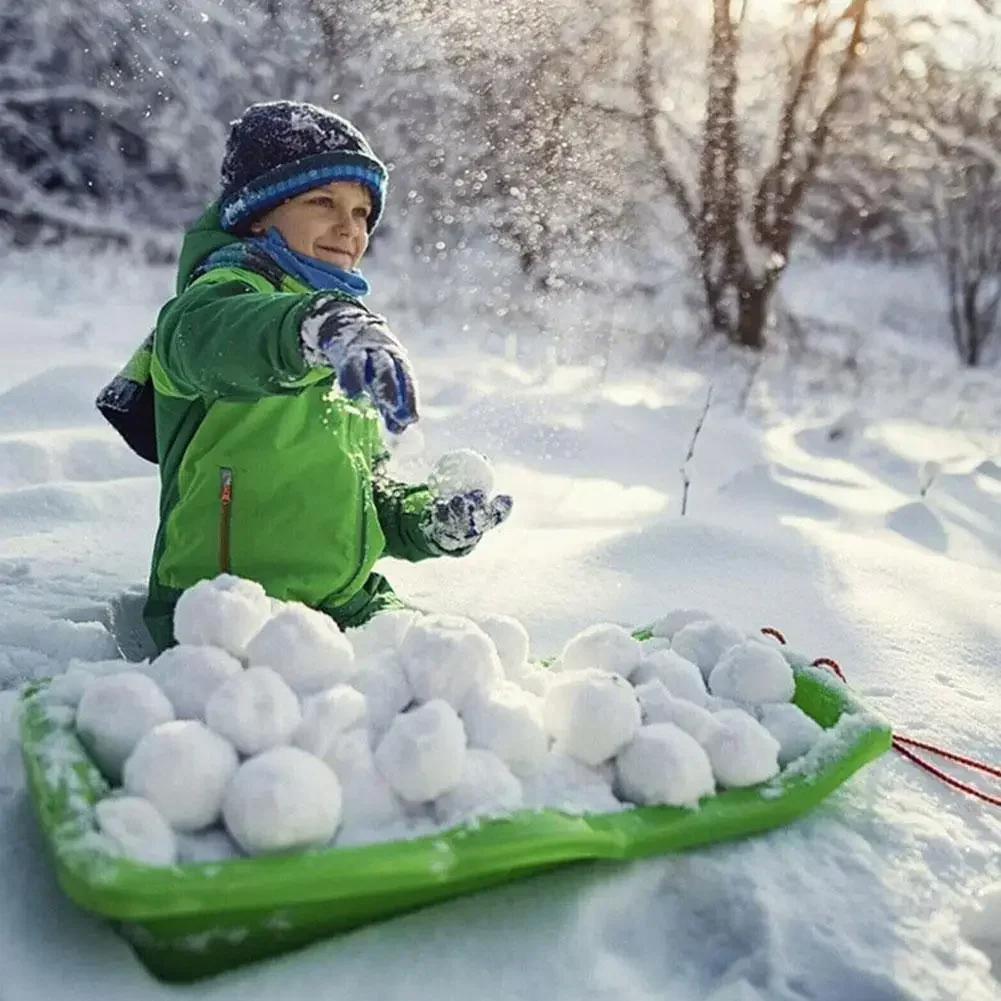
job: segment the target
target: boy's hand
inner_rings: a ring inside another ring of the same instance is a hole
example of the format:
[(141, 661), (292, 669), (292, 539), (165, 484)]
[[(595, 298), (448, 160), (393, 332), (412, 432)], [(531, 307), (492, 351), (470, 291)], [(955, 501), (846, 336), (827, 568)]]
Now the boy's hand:
[(311, 364), (330, 366), (335, 371), (340, 387), (350, 399), (365, 393), (371, 398), (390, 432), (398, 434), (418, 420), (416, 382), (406, 351), (382, 317), (355, 303), (332, 297), (318, 297), (302, 319), (300, 333), (304, 359)]
[(498, 495), (489, 500), (480, 489), (447, 497), (433, 499), (424, 510), (421, 520), (421, 531), (432, 547), (446, 555), (463, 555), (474, 547), (486, 532), (504, 522), (511, 512), (513, 501), (509, 495)]

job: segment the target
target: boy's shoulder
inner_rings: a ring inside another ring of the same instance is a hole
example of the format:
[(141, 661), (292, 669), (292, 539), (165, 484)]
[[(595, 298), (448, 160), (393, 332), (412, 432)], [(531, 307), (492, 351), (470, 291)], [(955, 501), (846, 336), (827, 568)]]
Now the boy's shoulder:
[(288, 276), (271, 257), (249, 242), (237, 242), (219, 248), (211, 253), (192, 270), (188, 278), (186, 290), (196, 284), (233, 280), (244, 280), (257, 291), (287, 291)]

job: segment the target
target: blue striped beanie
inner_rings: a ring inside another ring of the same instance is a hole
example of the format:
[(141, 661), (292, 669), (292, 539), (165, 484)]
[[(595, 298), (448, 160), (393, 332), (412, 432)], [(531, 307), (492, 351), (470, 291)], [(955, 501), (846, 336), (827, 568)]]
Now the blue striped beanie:
[(376, 226), (382, 213), (387, 187), (386, 166), (375, 156), (363, 134), (347, 120), (334, 113), (305, 102), (278, 101), (253, 104), (231, 125), (222, 166), (222, 192), (219, 207), (222, 228), (238, 235), (246, 232), (250, 222), (292, 197), (334, 181), (353, 181), (364, 185), (371, 194), (372, 210), (368, 220), (369, 233)]

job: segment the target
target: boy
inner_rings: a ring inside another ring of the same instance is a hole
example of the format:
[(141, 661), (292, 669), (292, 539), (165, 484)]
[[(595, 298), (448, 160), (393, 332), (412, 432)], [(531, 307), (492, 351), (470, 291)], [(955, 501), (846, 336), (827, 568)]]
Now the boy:
[(386, 322), (359, 302), (369, 289), (357, 266), (384, 208), (387, 174), (362, 134), (343, 118), (309, 104), (282, 101), (251, 106), (231, 127), (222, 169), (223, 193), (185, 237), (179, 263), (177, 294), (159, 314), (150, 350), (156, 455), (161, 477), (160, 516), (144, 618), (158, 650), (173, 643), (173, 607), (183, 588), (224, 571), (259, 581), (273, 598), (300, 601), (327, 613), (344, 628), (361, 623), (378, 610), (403, 606), (385, 579), (371, 570), (382, 554), (412, 561), (471, 552), (485, 531), (503, 522), (512, 509), (510, 496), (486, 497), (480, 492), (433, 499), (426, 486), (394, 483), (379, 472), (386, 457), (378, 426), (380, 418), (391, 433), (399, 433), (418, 419), (416, 384), (407, 353)]

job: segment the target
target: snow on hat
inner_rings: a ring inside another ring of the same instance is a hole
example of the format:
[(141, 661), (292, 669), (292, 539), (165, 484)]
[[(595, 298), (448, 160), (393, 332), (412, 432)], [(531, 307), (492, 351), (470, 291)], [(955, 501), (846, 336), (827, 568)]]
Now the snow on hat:
[(387, 168), (374, 154), (363, 134), (347, 120), (334, 113), (305, 102), (277, 101), (251, 105), (231, 126), (222, 166), (222, 194), (219, 205), (222, 228), (231, 232), (240, 232), (252, 220), (285, 201), (308, 190), (336, 181), (353, 181), (364, 185), (371, 194), (372, 210), (368, 220), (369, 232), (375, 227), (382, 212), (387, 183)]

